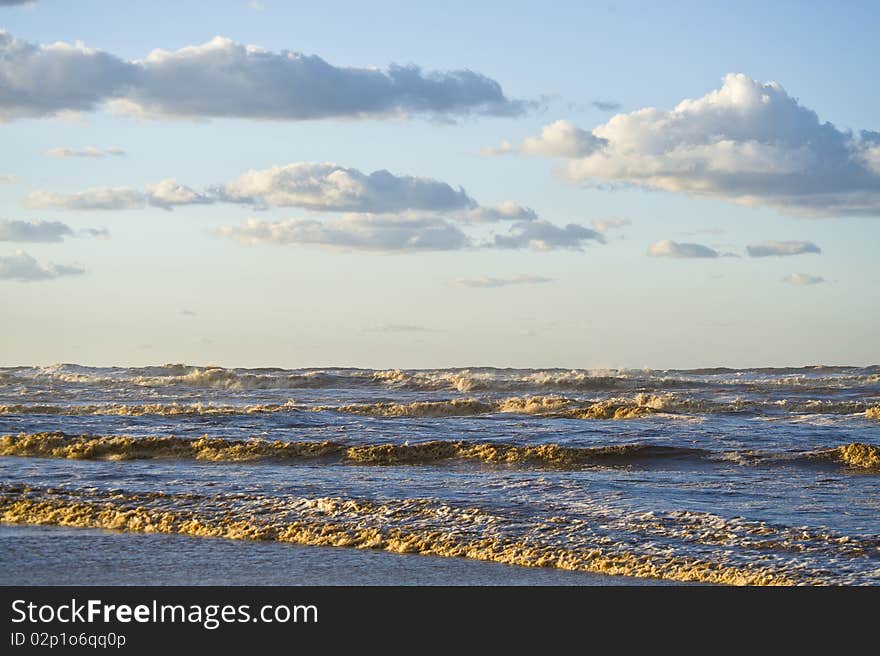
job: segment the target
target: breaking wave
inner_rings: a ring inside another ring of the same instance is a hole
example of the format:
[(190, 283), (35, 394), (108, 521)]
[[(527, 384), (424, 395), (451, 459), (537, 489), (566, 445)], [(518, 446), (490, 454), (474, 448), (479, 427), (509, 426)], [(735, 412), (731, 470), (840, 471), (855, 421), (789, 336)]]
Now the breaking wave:
[(196, 439), (175, 437), (75, 436), (54, 432), (0, 436), (0, 456), (7, 456), (120, 461), (124, 460), (165, 459), (241, 462), (265, 460), (292, 461), (321, 459), (361, 465), (396, 465), (441, 463), (445, 461), (471, 461), (484, 463), (557, 468), (572, 468), (595, 464), (628, 464), (665, 459), (683, 459), (699, 461), (731, 461), (746, 465), (805, 464), (824, 461), (871, 473), (880, 473), (880, 447), (857, 442), (841, 446), (792, 454), (754, 451), (720, 451), (649, 444), (631, 444), (587, 447), (576, 447), (553, 444), (520, 445), (507, 443), (436, 440), (415, 443), (350, 445), (331, 441), (273, 441), (261, 439), (232, 440), (205, 436)]
[(501, 398), (472, 398), (406, 402), (385, 401), (337, 405), (308, 405), (289, 400), (285, 402), (248, 405), (181, 404), (177, 403), (122, 404), (118, 403), (73, 405), (29, 404), (0, 404), (0, 414), (87, 415), (108, 415), (131, 416), (154, 415), (167, 416), (252, 414), (303, 411), (328, 411), (375, 417), (418, 417), (431, 418), (476, 416), (486, 414), (505, 413), (577, 419), (628, 419), (646, 417), (650, 415), (752, 413), (863, 415), (868, 418), (880, 419), (880, 406), (872, 405), (875, 401), (787, 399), (768, 401), (744, 400), (721, 401), (684, 397), (670, 393), (640, 393), (630, 396), (617, 396), (600, 400), (588, 400), (546, 395)]
[(277, 368), (231, 369), (215, 366), (194, 366), (179, 364), (137, 368), (97, 368), (63, 364), (49, 367), (14, 367), (0, 370), (0, 383), (5, 385), (64, 384), (117, 387), (123, 385), (160, 388), (172, 386), (227, 390), (253, 390), (369, 387), (418, 391), (491, 392), (531, 392), (659, 390), (684, 387), (717, 386), (748, 389), (777, 388), (828, 390), (880, 386), (880, 367), (818, 367), (767, 369), (632, 370), (628, 369), (593, 370), (581, 369), (570, 370), (554, 369), (541, 370), (480, 368), (437, 370), (380, 370), (335, 368), (287, 370)]
[[(301, 544), (384, 550), (392, 552), (466, 558), (532, 567), (550, 567), (607, 574), (739, 585), (786, 585), (805, 582), (820, 582), (814, 573), (789, 562), (760, 564), (730, 561), (724, 551), (717, 550), (701, 559), (654, 546), (651, 537), (667, 536), (700, 541), (706, 544), (739, 542), (761, 552), (796, 547), (784, 529), (733, 523), (700, 513), (670, 513), (665, 516), (603, 517), (601, 521), (625, 524), (630, 532), (639, 531), (646, 538), (640, 546), (612, 539), (582, 519), (556, 516), (512, 525), (507, 518), (479, 508), (459, 507), (429, 499), (392, 499), (381, 502), (330, 497), (283, 499), (262, 496), (236, 497), (155, 493), (102, 492), (95, 490), (65, 490), (0, 484), (0, 520), (12, 523), (39, 524), (249, 540), (268, 540)], [(834, 549), (819, 536), (801, 536), (797, 539), (817, 550)]]

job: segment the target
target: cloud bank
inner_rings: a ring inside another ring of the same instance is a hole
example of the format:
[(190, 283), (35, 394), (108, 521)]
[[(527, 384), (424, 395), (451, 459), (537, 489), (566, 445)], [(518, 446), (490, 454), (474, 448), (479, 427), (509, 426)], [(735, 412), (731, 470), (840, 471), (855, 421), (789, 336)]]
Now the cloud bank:
[(0, 256), (0, 280), (6, 280), (24, 282), (29, 282), (47, 280), (68, 276), (82, 275), (85, 271), (81, 268), (68, 265), (42, 265), (24, 251), (19, 250), (11, 255), (5, 256)]
[(813, 243), (808, 241), (771, 241), (773, 240), (747, 245), (747, 254), (751, 257), (788, 256), (810, 253), (819, 254), (822, 252), (820, 247)]
[[(155, 206), (169, 211), (179, 206), (224, 203), (245, 204), (255, 208), (296, 208), (312, 212), (342, 214), (333, 220), (297, 218), (274, 222), (252, 219), (240, 226), (226, 226), (216, 233), (246, 243), (296, 244), (372, 252), (406, 252), (455, 250), (468, 248), (531, 249), (545, 252), (558, 249), (581, 250), (588, 241), (605, 242), (600, 230), (572, 223), (562, 227), (541, 219), (534, 210), (509, 201), (493, 206), (482, 206), (463, 189), (435, 179), (394, 174), (384, 169), (368, 173), (330, 163), (295, 163), (246, 172), (234, 180), (199, 191), (169, 178), (140, 190), (130, 187), (98, 188), (72, 193), (33, 191), (23, 198), (23, 206), (35, 209), (49, 208), (76, 211), (141, 209)], [(464, 233), (461, 227), (494, 223), (508, 223), (508, 233), (495, 235), (489, 243), (481, 243)], [(624, 224), (615, 219), (602, 224), (604, 230)]]
[(665, 257), (686, 259), (693, 258), (717, 258), (721, 256), (716, 250), (700, 244), (692, 243), (680, 243), (670, 240), (660, 240), (651, 244), (648, 249), (647, 254), (653, 257)]
[(525, 112), (531, 103), (507, 98), (498, 82), (473, 71), (426, 72), (416, 66), (391, 65), (387, 70), (334, 66), (319, 57), (288, 51), (272, 52), (221, 37), (174, 51), (154, 50), (144, 60), (129, 60), (76, 43), (33, 44), (0, 30), (0, 120), (51, 116), (66, 111), (92, 111), (109, 102), (112, 111), (150, 118), (206, 118), (229, 117), (291, 121), (339, 118), (381, 118), (414, 115), (451, 118), (472, 115), (514, 116)]
[(649, 107), (612, 117), (609, 121), (588, 132), (562, 120), (544, 127), (540, 136), (525, 140), (520, 151), (568, 159), (560, 173), (568, 179), (582, 184), (621, 183), (727, 201), (749, 206), (768, 206), (795, 216), (880, 215), (880, 132), (862, 131), (856, 134), (820, 121), (816, 113), (801, 104), (776, 82), (760, 83), (743, 74), (728, 74), (720, 88), (700, 98), (682, 100), (672, 111)]

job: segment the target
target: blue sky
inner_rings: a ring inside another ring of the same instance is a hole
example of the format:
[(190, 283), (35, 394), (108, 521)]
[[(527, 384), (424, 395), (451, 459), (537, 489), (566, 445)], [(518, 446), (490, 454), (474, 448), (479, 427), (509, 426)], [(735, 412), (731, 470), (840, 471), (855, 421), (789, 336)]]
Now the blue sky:
[[(228, 365), (420, 367), (452, 366), (675, 367), (880, 362), (877, 245), (880, 241), (880, 153), (870, 132), (879, 131), (875, 26), (880, 15), (877, 3), (639, 3), (343, 3), (310, 7), (300, 3), (196, 2), (41, 2), (0, 8), (0, 25), (15, 42), (0, 75), (0, 229), (0, 291), (4, 316), (0, 363), (140, 364), (172, 361)], [(363, 92), (340, 93), (337, 77), (292, 87), (279, 53), (286, 50), (318, 56), (333, 67), (388, 71), (391, 64), (418, 65), (424, 72), (376, 111), (338, 109), (366, 106)], [(265, 68), (247, 69), (267, 95), (243, 94), (223, 67), (236, 45), (217, 44), (193, 68), (169, 69), (188, 55), (170, 55), (160, 64), (141, 66), (151, 51), (201, 46), (217, 35), (272, 53)], [(328, 173), (319, 163), (336, 163), (347, 184), (369, 184), (353, 205), (339, 205), (337, 186), (305, 201), (285, 186)], [(87, 189), (127, 189), (137, 200), (105, 210), (71, 196)], [(454, 108), (429, 72), (464, 70), (483, 76), (453, 90)], [(476, 218), (507, 201), (536, 218), (493, 221)], [(467, 209), (436, 205), (437, 183), (467, 193)], [(62, 50), (42, 69), (33, 53), (59, 40), (94, 50)], [(369, 174), (383, 169), (393, 174), (394, 185), (370, 187)], [(175, 197), (148, 189), (167, 178), (182, 186)], [(746, 248), (766, 242), (780, 255), (750, 257)], [(716, 257), (681, 257), (694, 251), (667, 243), (702, 245)], [(411, 249), (393, 241), (403, 228), (419, 239)], [(559, 120), (558, 141), (538, 138)], [(68, 231), (59, 242), (48, 236), (57, 223)], [(327, 90), (332, 109), (309, 96)], [(107, 54), (113, 65), (97, 67), (96, 50)], [(504, 95), (483, 103), (495, 81)], [(684, 112), (672, 111), (686, 98), (698, 103)], [(23, 237), (22, 221), (43, 237)], [(94, 99), (85, 110), (77, 104), (84, 94)], [(205, 66), (219, 75), (206, 83)], [(301, 116), (317, 104), (319, 116)]]

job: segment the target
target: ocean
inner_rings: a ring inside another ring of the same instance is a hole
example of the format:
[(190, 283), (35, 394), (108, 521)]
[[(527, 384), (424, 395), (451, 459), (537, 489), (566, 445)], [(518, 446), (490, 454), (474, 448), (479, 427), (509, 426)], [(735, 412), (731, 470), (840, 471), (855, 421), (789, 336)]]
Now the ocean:
[[(135, 368), (64, 365), (0, 368), (0, 538), (4, 543), (5, 583), (145, 582), (172, 555), (184, 584), (197, 583), (205, 562), (212, 562), (209, 583), (273, 582), (417, 584), (502, 582), (588, 584), (599, 581), (707, 583), (743, 585), (880, 585), (880, 366), (669, 370), (464, 369), (420, 370), (230, 368), (171, 365)], [(129, 565), (108, 578), (92, 565), (108, 550), (124, 555)], [(319, 562), (374, 572), (354, 580)], [(310, 579), (285, 574), (304, 561), (312, 562)], [(369, 558), (378, 553), (400, 556), (395, 560)]]

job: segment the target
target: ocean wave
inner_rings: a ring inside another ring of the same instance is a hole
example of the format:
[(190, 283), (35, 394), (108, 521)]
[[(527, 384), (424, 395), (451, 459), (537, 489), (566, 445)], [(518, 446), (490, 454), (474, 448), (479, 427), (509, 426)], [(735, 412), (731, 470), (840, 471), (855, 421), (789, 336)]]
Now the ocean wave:
[(230, 369), (217, 366), (196, 366), (179, 364), (134, 368), (103, 368), (64, 364), (47, 367), (17, 367), (0, 370), (0, 385), (44, 385), (63, 384), (81, 386), (116, 387), (123, 385), (152, 388), (179, 387), (226, 390), (319, 389), (375, 388), (423, 391), (536, 393), (541, 392), (598, 392), (664, 390), (679, 388), (722, 387), (755, 391), (781, 389), (832, 391), (848, 388), (876, 388), (880, 383), (878, 368), (823, 367), (771, 369), (705, 369), (699, 370), (601, 369), (504, 369), (482, 368), (417, 370), (382, 370), (337, 368), (289, 370), (276, 368)]
[(362, 465), (389, 465), (434, 464), (449, 461), (470, 461), (483, 463), (567, 469), (606, 463), (614, 465), (676, 459), (710, 462), (729, 461), (745, 465), (808, 464), (822, 461), (870, 473), (880, 473), (880, 447), (857, 442), (829, 448), (793, 453), (752, 451), (720, 451), (640, 443), (602, 446), (578, 447), (553, 444), (520, 445), (507, 443), (442, 440), (397, 444), (389, 443), (354, 445), (330, 441), (273, 441), (255, 438), (243, 440), (212, 438), (206, 435), (199, 438), (69, 435), (59, 432), (10, 435), (0, 436), (0, 456), (101, 460), (175, 459), (227, 462), (245, 462), (265, 460), (288, 461), (319, 459)]
[(880, 406), (874, 406), (875, 401), (790, 399), (770, 401), (741, 400), (719, 401), (682, 396), (668, 393), (640, 393), (630, 396), (617, 396), (599, 400), (587, 400), (551, 395), (519, 396), (503, 398), (479, 397), (406, 402), (382, 401), (337, 405), (310, 405), (290, 400), (283, 403), (268, 403), (236, 406), (199, 403), (135, 403), (129, 404), (115, 403), (70, 405), (34, 404), (0, 404), (0, 415), (12, 414), (141, 416), (146, 415), (172, 416), (225, 415), (289, 412), (335, 412), (376, 417), (413, 417), (428, 418), (463, 417), (502, 413), (577, 419), (627, 419), (647, 417), (653, 415), (693, 415), (738, 413), (798, 415), (863, 415), (868, 418), (880, 419)]
[[(390, 552), (466, 558), (532, 567), (550, 567), (607, 574), (739, 585), (785, 585), (816, 581), (813, 573), (793, 563), (763, 564), (728, 562), (730, 553), (715, 551), (714, 559), (685, 556), (667, 547), (655, 548), (648, 539), (638, 546), (610, 538), (580, 519), (556, 516), (524, 523), (478, 508), (458, 507), (428, 499), (396, 499), (380, 501), (334, 498), (212, 497), (116, 491), (44, 489), (0, 483), (0, 520), (11, 523), (40, 524), (250, 540), (267, 540), (302, 544), (385, 550)], [(631, 531), (641, 531), (647, 536), (664, 534), (693, 540), (692, 524), (702, 527), (701, 539), (725, 544), (740, 536), (730, 530), (754, 530), (723, 522), (709, 522), (699, 513), (682, 513), (659, 517), (650, 514), (621, 520)], [(760, 542), (752, 540), (749, 548), (767, 550), (778, 548), (772, 529), (765, 529)], [(777, 542), (783, 544), (783, 532)]]

